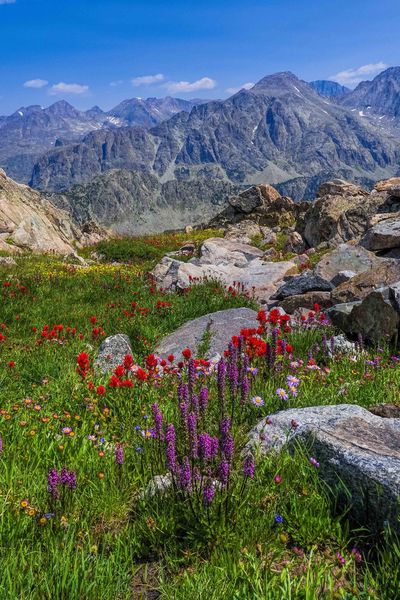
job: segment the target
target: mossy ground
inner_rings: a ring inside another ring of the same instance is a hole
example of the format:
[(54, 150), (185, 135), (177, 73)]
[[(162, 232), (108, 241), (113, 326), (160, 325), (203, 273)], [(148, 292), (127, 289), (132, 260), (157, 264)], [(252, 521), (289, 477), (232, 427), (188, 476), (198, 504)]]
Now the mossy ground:
[[(84, 269), (54, 258), (24, 256), (18, 259), (18, 268), (0, 270), (2, 339), (0, 343), (0, 431), (3, 447), (0, 456), (0, 600), (121, 600), (147, 598), (208, 600), (237, 599), (394, 599), (399, 598), (400, 548), (397, 541), (387, 532), (378, 539), (348, 521), (343, 505), (338, 512), (335, 502), (338, 490), (327, 489), (310, 463), (307, 448), (299, 448), (295, 454), (272, 455), (258, 462), (255, 476), (242, 495), (240, 485), (232, 490), (232, 520), (194, 521), (184, 506), (177, 519), (177, 507), (165, 498), (140, 499), (140, 494), (153, 474), (157, 463), (154, 449), (141, 434), (151, 419), (151, 405), (156, 401), (169, 420), (176, 414), (176, 380), (167, 376), (160, 382), (136, 382), (132, 388), (108, 389), (107, 378), (92, 374), (95, 388), (90, 390), (76, 374), (76, 356), (87, 351), (92, 362), (103, 337), (122, 331), (131, 337), (135, 362), (143, 364), (159, 338), (190, 319), (212, 311), (253, 304), (251, 299), (230, 293), (212, 281), (178, 296), (158, 293), (144, 275), (159, 257), (189, 238), (199, 242), (211, 232), (182, 236), (161, 236), (142, 240), (109, 242), (97, 248), (108, 260), (129, 261), (127, 265), (97, 264)], [(316, 351), (317, 370), (300, 369), (301, 383), (298, 396), (287, 401), (289, 406), (352, 403), (367, 407), (380, 402), (398, 402), (400, 371), (388, 352), (375, 350), (370, 354), (379, 356), (378, 366), (366, 366), (367, 355), (333, 360)], [(284, 363), (281, 371), (254, 379), (252, 394), (260, 394), (266, 400), (263, 407), (248, 406), (234, 435), (241, 444), (247, 431), (262, 417), (282, 407), (274, 390), (285, 385), (288, 366)], [(51, 500), (47, 487), (47, 470), (64, 466), (77, 471), (78, 488), (58, 503)], [(321, 341), (321, 329), (287, 334), (296, 358), (306, 361), (310, 346)], [(125, 463), (116, 466), (113, 449), (119, 442), (124, 445)], [(42, 333), (44, 326), (64, 325), (52, 339)], [(358, 563), (350, 552), (355, 546), (363, 551), (362, 563)], [(105, 396), (96, 395), (96, 386), (105, 384)], [(338, 553), (345, 558), (345, 565), (338, 560)], [(277, 512), (284, 520), (276, 523)]]

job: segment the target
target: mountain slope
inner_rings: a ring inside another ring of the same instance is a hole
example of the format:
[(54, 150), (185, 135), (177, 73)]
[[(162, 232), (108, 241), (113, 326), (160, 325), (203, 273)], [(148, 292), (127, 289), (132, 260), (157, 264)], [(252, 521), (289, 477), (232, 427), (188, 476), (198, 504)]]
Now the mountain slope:
[(317, 80), (309, 83), (310, 86), (320, 95), (324, 97), (331, 98), (335, 98), (340, 97), (352, 91), (348, 87), (343, 86), (336, 82), (328, 80)]
[(56, 149), (41, 158), (35, 166), (31, 182), (34, 187), (55, 191), (65, 190), (76, 184), (86, 184), (95, 176), (99, 176), (112, 169), (132, 170), (153, 175), (162, 185), (168, 182), (194, 182), (200, 179), (214, 179), (217, 172), (219, 179), (241, 186), (267, 181), (274, 185), (292, 182), (291, 190), (294, 198), (301, 198), (310, 181), (318, 181), (319, 174), (327, 172), (341, 174), (363, 183), (393, 175), (397, 170), (400, 155), (397, 141), (379, 132), (352, 112), (329, 102), (316, 93), (310, 86), (290, 73), (279, 73), (263, 79), (250, 90), (243, 90), (224, 101), (215, 101), (194, 107), (190, 113), (180, 113), (150, 130), (127, 128), (89, 133), (80, 143)]
[(79, 141), (85, 134), (102, 129), (126, 126), (134, 126), (151, 127), (181, 111), (189, 112), (195, 105), (204, 101), (198, 100), (190, 101), (167, 97), (168, 98), (131, 99), (123, 102), (108, 112), (104, 112), (97, 105), (87, 111), (79, 111), (65, 101), (59, 101), (46, 108), (38, 106), (22, 107), (8, 117), (0, 117), (0, 168), (4, 168), (9, 175), (19, 181), (27, 183), (31, 177), (33, 166), (40, 156), (53, 148)]
[(364, 112), (387, 117), (400, 118), (400, 67), (393, 67), (384, 71), (378, 75), (371, 81), (366, 81), (362, 82), (349, 94), (344, 97), (339, 99), (340, 105), (350, 108), (357, 109)]
[[(74, 243), (82, 244), (98, 241), (106, 234), (98, 228), (94, 227), (90, 236), (86, 234), (72, 222), (70, 215), (66, 212), (57, 208), (47, 199), (38, 192), (23, 184), (19, 184), (7, 177), (4, 171), (0, 169), (0, 249), (9, 253), (14, 253), (23, 250), (31, 250), (35, 252), (54, 252), (58, 254), (75, 254)], [(85, 230), (90, 231), (90, 226)]]

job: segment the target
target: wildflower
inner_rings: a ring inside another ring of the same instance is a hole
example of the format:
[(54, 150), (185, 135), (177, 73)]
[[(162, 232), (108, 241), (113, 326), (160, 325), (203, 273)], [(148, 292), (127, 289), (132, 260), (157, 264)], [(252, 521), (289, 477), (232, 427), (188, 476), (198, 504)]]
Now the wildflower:
[(252, 403), (256, 406), (263, 406), (264, 404), (264, 399), (259, 396), (254, 396), (252, 399)]
[(29, 505), (29, 504), (28, 500), (24, 499), (25, 500), (21, 500), (20, 504), (21, 508), (25, 508), (24, 509), (28, 507)]
[(286, 400), (288, 399), (288, 395), (286, 391), (282, 388), (278, 388), (276, 391), (276, 393), (281, 400)]
[(210, 505), (215, 495), (215, 489), (214, 485), (211, 481), (210, 483), (206, 484), (204, 488), (203, 494), (204, 502), (206, 506)]
[(258, 369), (255, 367), (247, 367), (246, 371), (251, 374), (251, 375), (256, 376), (258, 372)]
[(96, 389), (96, 393), (101, 396), (105, 394), (106, 393), (106, 389), (105, 386), (101, 385), (98, 385)]
[(176, 446), (175, 429), (173, 424), (168, 424), (166, 430), (166, 455), (167, 467), (173, 474), (176, 470), (177, 465), (176, 462)]
[(337, 551), (336, 556), (337, 558), (339, 563), (343, 566), (347, 563), (346, 562), (344, 558), (339, 551), (338, 553)]
[(243, 467), (243, 473), (245, 477), (249, 477), (253, 479), (255, 470), (255, 465), (253, 457), (249, 456), (244, 460)]
[(355, 547), (354, 547), (351, 552), (352, 555), (357, 563), (363, 562), (362, 561), (362, 555), (360, 551)]
[(296, 397), (298, 394), (298, 390), (296, 386), (289, 386), (289, 391), (293, 397)]
[(276, 475), (274, 478), (274, 482), (279, 485), (282, 481), (282, 477), (280, 475)]
[(65, 435), (70, 435), (72, 432), (72, 428), (70, 427), (63, 427), (62, 429), (62, 433)]
[(229, 479), (230, 469), (229, 463), (225, 460), (222, 460), (219, 466), (218, 471), (219, 478), (222, 485), (225, 486), (227, 485)]
[(141, 453), (142, 451), (142, 447), (136, 447), (135, 450), (137, 453)]
[(274, 517), (275, 522), (278, 523), (282, 523), (283, 521), (283, 517), (278, 513), (276, 513)]
[(122, 465), (124, 462), (124, 450), (122, 445), (121, 444), (117, 444), (115, 450), (115, 461), (117, 465)]
[(313, 457), (311, 457), (310, 460), (310, 464), (316, 468), (319, 468), (320, 467), (320, 463)]
[(101, 479), (103, 479), (105, 475), (104, 474), (103, 472), (99, 472), (98, 474), (98, 478)]
[(182, 352), (183, 357), (187, 360), (189, 360), (190, 359), (192, 354), (190, 349), (189, 348), (185, 348)]
[(191, 486), (192, 474), (189, 458), (185, 456), (182, 463), (179, 474), (180, 476), (180, 484), (183, 490), (190, 490)]

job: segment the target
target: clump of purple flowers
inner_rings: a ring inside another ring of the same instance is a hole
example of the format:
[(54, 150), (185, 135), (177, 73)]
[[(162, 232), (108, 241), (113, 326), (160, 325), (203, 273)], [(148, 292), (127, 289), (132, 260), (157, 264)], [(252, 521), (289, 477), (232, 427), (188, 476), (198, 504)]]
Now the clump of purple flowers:
[(49, 492), (54, 500), (58, 500), (60, 497), (60, 489), (63, 487), (72, 491), (76, 489), (77, 485), (77, 479), (76, 472), (63, 467), (59, 473), (55, 468), (49, 470), (47, 478), (47, 487)]

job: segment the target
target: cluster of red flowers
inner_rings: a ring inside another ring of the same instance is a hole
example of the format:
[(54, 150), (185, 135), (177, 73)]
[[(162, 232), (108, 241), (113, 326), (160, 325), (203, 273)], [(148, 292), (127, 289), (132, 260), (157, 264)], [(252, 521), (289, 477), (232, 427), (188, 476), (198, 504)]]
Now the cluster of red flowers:
[[(50, 328), (50, 326), (45, 324), (39, 336), (43, 339), (53, 340), (54, 339), (64, 339), (64, 333), (74, 336), (77, 334), (76, 328), (69, 327), (65, 327), (61, 324), (57, 324)], [(37, 327), (33, 327), (32, 329), (33, 333), (37, 331)], [(81, 333), (80, 338), (82, 339), (83, 335)]]
[(78, 355), (77, 360), (77, 366), (76, 371), (82, 378), (82, 379), (86, 378), (89, 372), (90, 368), (90, 361), (89, 356), (86, 352), (82, 352)]

